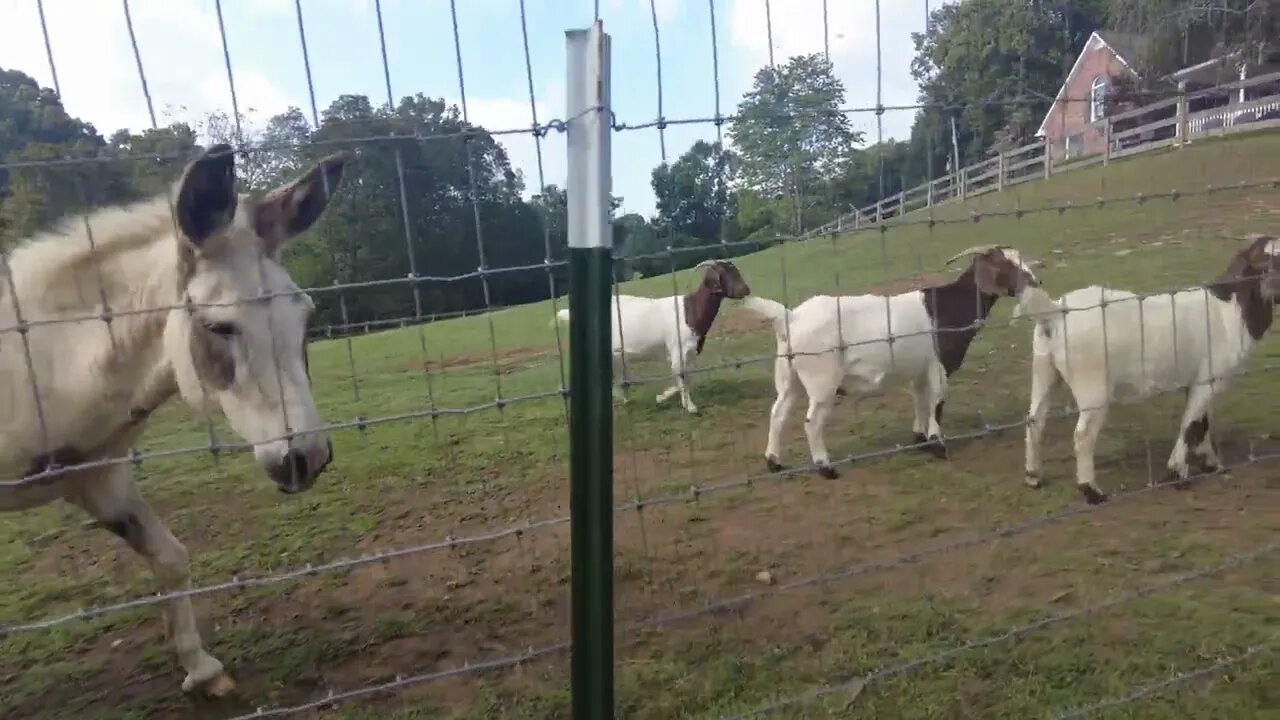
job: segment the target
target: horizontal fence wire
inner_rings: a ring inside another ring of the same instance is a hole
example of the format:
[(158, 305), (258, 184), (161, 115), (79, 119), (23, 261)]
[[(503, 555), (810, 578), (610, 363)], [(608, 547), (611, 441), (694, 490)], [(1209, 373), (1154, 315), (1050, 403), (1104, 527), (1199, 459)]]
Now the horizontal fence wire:
[[(775, 354), (750, 356), (702, 366), (685, 368), (679, 372), (666, 375), (642, 376), (624, 375), (618, 382), (624, 388), (729, 368), (738, 369), (751, 365), (804, 356), (818, 356), (868, 345), (876, 345), (911, 337), (942, 335), (980, 329), (991, 321), (979, 318), (972, 323), (954, 328), (936, 329), (897, 333), (861, 341), (845, 342), (827, 349), (812, 351), (788, 351)], [(352, 429), (364, 430), (376, 426), (405, 420), (469, 415), (491, 409), (502, 409), (510, 405), (556, 397), (568, 397), (568, 388), (563, 386), (558, 389), (534, 393), (504, 397), (500, 395), (492, 401), (465, 407), (434, 407), (424, 410), (371, 418), (359, 417), (349, 421), (324, 424), (307, 431), (292, 431), (268, 438), (264, 442), (288, 440), (313, 432)], [(216, 454), (250, 451), (255, 445), (245, 442), (220, 442), (180, 449), (146, 452), (136, 451), (126, 456), (52, 467), (14, 480), (0, 481), (0, 488), (18, 488), (40, 484), (72, 472), (124, 464), (138, 465), (148, 459), (209, 452)], [(1132, 296), (1062, 309), (1063, 315), (1088, 311), (1131, 302), (1140, 302), (1150, 298), (1191, 291), (1209, 292), (1204, 285), (1189, 285), (1163, 290), (1136, 294)], [(1212, 375), (1199, 381), (1160, 390), (1164, 393), (1190, 389), (1198, 385), (1211, 385), (1224, 379), (1249, 374), (1246, 369), (1238, 369), (1227, 375)], [(1267, 365), (1262, 372), (1274, 371), (1273, 365)], [(1030, 322), (1025, 318), (1018, 318), (1013, 322)]]
[[(25, 337), (34, 327), (54, 324), (99, 321), (109, 323), (117, 317), (200, 307), (226, 307), (288, 295), (337, 291), (427, 281), (445, 282), (504, 273), (547, 269), (564, 263), (547, 261), (542, 264), (480, 270), (461, 276), (442, 278), (410, 278), (359, 282), (317, 287), (283, 293), (262, 293), (236, 303), (191, 303), (128, 311), (112, 311), (96, 314), (32, 321), (23, 320), (7, 328), (0, 328), (0, 334), (15, 333)], [(1184, 191), (1173, 191), (1108, 198), (1102, 197), (1092, 203), (1064, 203), (1003, 211), (973, 212), (968, 217), (955, 219), (927, 219), (892, 222), (873, 229), (884, 234), (889, 227), (971, 223), (987, 218), (1019, 218), (1038, 212), (1064, 213), (1129, 202), (1142, 204), (1154, 200), (1176, 201), (1180, 198), (1210, 195), (1224, 191), (1260, 188), (1280, 188), (1280, 178)], [(19, 479), (0, 481), (0, 488), (13, 488), (44, 482), (72, 471), (128, 463), (136, 465), (149, 458), (204, 452), (222, 453), (249, 450), (248, 443), (217, 443), (176, 450), (149, 452), (133, 452), (127, 456), (51, 468)], [(466, 415), (489, 409), (501, 409), (510, 404), (568, 394), (567, 386), (557, 390), (503, 398), (500, 393), (493, 402), (462, 408), (438, 408), (369, 419), (360, 418), (324, 426), (322, 430), (359, 429), (401, 420)], [(740, 368), (753, 363), (768, 362), (776, 356), (760, 356), (696, 368), (685, 368), (682, 373), (636, 378), (624, 374), (622, 387), (729, 367)], [(1135, 293), (1136, 297), (1073, 308), (1069, 312), (1077, 312), (1113, 304), (1140, 300), (1158, 295), (1201, 289), (1204, 285), (1191, 285), (1147, 293)], [(721, 242), (691, 248), (670, 249), (655, 255), (669, 257), (679, 252), (694, 252), (720, 248)], [(883, 343), (886, 338), (877, 338), (857, 343), (843, 343), (832, 348), (844, 350), (855, 345)], [(980, 320), (971, 325), (937, 332), (959, 332), (980, 327), (987, 321)], [(919, 333), (895, 333), (890, 336), (894, 339), (933, 332), (923, 331)], [(287, 433), (270, 440), (289, 440), (298, 433)], [(812, 235), (782, 240), (812, 241)], [(854, 230), (841, 235), (850, 235), (860, 231)], [(791, 352), (788, 356), (806, 354)]]
[[(1207, 185), (1203, 188), (1185, 191), (1176, 190), (1111, 197), (1101, 196), (1091, 202), (1069, 202), (1008, 210), (973, 211), (960, 218), (938, 218), (930, 216), (913, 220), (891, 221), (872, 227), (833, 229), (811, 234), (776, 236), (769, 244), (813, 240), (833, 235), (848, 237), (874, 232), (885, 233), (891, 228), (918, 226), (934, 227), (977, 223), (985, 219), (1007, 217), (1020, 218), (1037, 214), (1099, 209), (1108, 205), (1131, 203), (1140, 204), (1161, 200), (1175, 200), (1211, 195), (1224, 192), (1268, 188), (1280, 188), (1280, 177), (1269, 179), (1243, 182), (1226, 185)], [(234, 302), (197, 302), (149, 307), (143, 309), (20, 322), (0, 328), (0, 333), (25, 333), (38, 326), (94, 321), (109, 321), (115, 318), (176, 310), (228, 307), (280, 297), (307, 294), (337, 293), (350, 290), (424, 283), (449, 283), (514, 273), (565, 267), (566, 262), (549, 260), (544, 263), (480, 269), (467, 273), (448, 276), (424, 276), (370, 280), (304, 288), (282, 292), (259, 293)], [(718, 242), (695, 246), (673, 247), (654, 253), (619, 256), (623, 260), (655, 259), (741, 246), (758, 245), (761, 241), (744, 240), (731, 242)]]
[[(1031, 633), (1119, 606), (1208, 577), (1225, 573), (1262, 560), (1280, 550), (1280, 543), (1272, 543), (1253, 551), (1233, 555), (1227, 562), (1178, 575), (1110, 599), (1090, 604), (1012, 629), (997, 636), (976, 640), (932, 655), (883, 668), (838, 685), (824, 688), (770, 704), (743, 715), (729, 716), (737, 719), (764, 716), (798, 705), (805, 705), (826, 696), (894, 677), (908, 674), (977, 649), (1018, 640)], [(751, 604), (773, 596), (893, 569), (935, 555), (1024, 534), (1055, 520), (1091, 512), (1106, 506), (1086, 505), (1062, 513), (1004, 528), (992, 533), (927, 550), (903, 554), (884, 561), (841, 569), (778, 585), (769, 589), (709, 602), (696, 609), (649, 618), (619, 626), (619, 633), (624, 643), (639, 633), (730, 611), (741, 611)], [(329, 693), (324, 698), (293, 706), (260, 710), (240, 718), (284, 716), (334, 706), (342, 702), (470, 673), (511, 668), (566, 652), (569, 643), (556, 643), (510, 656), (426, 674), (397, 677), (394, 681)], [(1146, 494), (1150, 487), (1115, 497), (1125, 499)]]
[[(236, 153), (271, 152), (309, 148), (356, 146), (377, 143), (416, 143), (434, 141), (461, 140), (483, 136), (503, 137), (529, 134), (542, 139), (552, 132), (565, 133), (570, 122), (587, 114), (600, 111), (600, 107), (593, 107), (564, 119), (553, 119), (541, 124), (491, 129), (478, 126), (451, 132), (436, 131), (356, 136), (348, 138), (310, 140), (304, 143), (275, 142), (250, 145), (233, 144)], [(835, 115), (881, 115), (887, 112), (920, 111), (958, 112), (970, 108), (1012, 108), (1042, 105), (1044, 100), (1030, 97), (1013, 99), (992, 98), (987, 100), (949, 103), (917, 103), (847, 107), (833, 111), (803, 110), (763, 116), (770, 119), (782, 120), (806, 117), (825, 117)], [(176, 153), (124, 153), (107, 156), (95, 155), (69, 156), (0, 162), (0, 170), (125, 161), (164, 160), (188, 160), (189, 154)], [(612, 118), (610, 126), (615, 132), (640, 131), (686, 125), (724, 124), (739, 119), (734, 113), (715, 116), (696, 116), (627, 122)], [(357, 126), (378, 121), (354, 119), (342, 121), (344, 126)], [(1088, 97), (1075, 98), (1065, 98), (1063, 102), (1085, 104), (1091, 102)], [(1162, 100), (1181, 97), (1176, 91), (1157, 94)]]
[(1089, 705), (1064, 711), (1055, 716), (1056, 720), (1073, 720), (1091, 715), (1098, 712), (1141, 700), (1176, 687), (1223, 673), (1230, 668), (1274, 652), (1280, 647), (1280, 636), (1273, 636), (1262, 644), (1251, 646), (1243, 652), (1223, 659), (1210, 665), (1189, 671), (1179, 672), (1159, 682), (1141, 686), (1124, 695), (1115, 697)]
[[(374, 563), (384, 563), (398, 558), (521, 536), (541, 529), (567, 524), (569, 516), (561, 516), (465, 537), (449, 537), (442, 541), (298, 568), (287, 572), (250, 578), (237, 578), (218, 584), (146, 596), (118, 603), (86, 608), (64, 615), (33, 622), (0, 626), (0, 637), (21, 633), (46, 630), (72, 622), (82, 621), (162, 603), (175, 599), (270, 585)], [(1050, 514), (1003, 526), (989, 532), (971, 535), (923, 549), (908, 551), (874, 563), (856, 565), (744, 595), (713, 601), (695, 609), (659, 616), (643, 623), (640, 627), (656, 627), (687, 621), (702, 616), (739, 608), (780, 592), (883, 572), (928, 558), (1026, 534), (1052, 523), (1085, 514), (1099, 512), (1113, 506), (1166, 488), (1166, 484), (1153, 484), (1116, 494), (1105, 505), (1076, 504)], [(618, 505), (615, 513), (677, 503), (691, 503), (717, 492), (751, 487), (760, 480), (786, 477), (800, 471), (783, 471), (737, 481), (690, 488), (689, 492), (671, 494)], [(1239, 469), (1256, 463), (1280, 459), (1280, 453), (1252, 454), (1245, 462), (1223, 467), (1223, 472)], [(879, 450), (845, 458), (845, 462), (879, 457), (909, 450), (910, 446), (886, 450)], [(957, 439), (974, 438), (1023, 425), (1024, 420), (973, 433), (951, 436)], [(1215, 477), (1216, 473), (1190, 476), (1189, 481)], [(509, 663), (524, 662), (523, 654)]]
[(1011, 629), (1001, 634), (977, 640), (931, 655), (880, 669), (841, 683), (825, 687), (763, 706), (744, 714), (727, 716), (725, 720), (743, 720), (775, 714), (780, 711), (812, 703), (828, 696), (862, 689), (876, 682), (914, 673), (925, 667), (946, 662), (962, 654), (983, 648), (1016, 641), (1031, 633), (1106, 610), (1112, 609), (1194, 581), (1235, 570), (1268, 557), (1280, 549), (1280, 543), (1273, 543), (1254, 551), (1234, 555), (1228, 562), (1179, 575), (1103, 601), (1084, 605), (1079, 608)]

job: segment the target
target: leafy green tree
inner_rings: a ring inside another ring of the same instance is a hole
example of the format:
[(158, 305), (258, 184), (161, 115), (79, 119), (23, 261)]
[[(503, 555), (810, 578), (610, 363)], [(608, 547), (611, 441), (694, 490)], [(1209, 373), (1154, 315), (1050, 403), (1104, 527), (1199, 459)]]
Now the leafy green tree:
[[(1110, 0), (1113, 27), (1146, 38), (1132, 59), (1149, 79), (1159, 78), (1183, 67), (1210, 59), (1214, 55), (1238, 53), (1241, 61), (1261, 63), (1280, 46), (1280, 3), (1267, 0)], [(1234, 67), (1229, 67), (1223, 82), (1232, 80)]]
[(106, 141), (93, 126), (67, 114), (56, 94), (22, 72), (0, 69), (0, 159), (12, 163), (31, 163), (15, 168), (0, 168), (0, 240), (5, 246), (47, 226), (65, 214), (99, 204), (129, 200), (135, 195), (118, 164), (101, 162), (69, 163), (55, 161), (99, 158), (110, 151)]
[(807, 194), (821, 191), (822, 179), (835, 173), (841, 166), (854, 146), (862, 141), (861, 133), (852, 130), (847, 115), (841, 111), (844, 100), (844, 86), (834, 74), (831, 63), (820, 54), (795, 56), (783, 65), (763, 68), (756, 74), (753, 85), (739, 105), (730, 129), (736, 152), (740, 158), (741, 177), (745, 185), (765, 197), (787, 197), (797, 210), (805, 205)]
[(139, 196), (146, 197), (167, 192), (198, 145), (196, 131), (185, 123), (178, 122), (166, 127), (147, 129), (136, 135), (125, 130), (118, 130), (110, 140), (112, 152), (122, 158), (131, 158), (116, 163), (126, 175), (134, 193)]
[(738, 164), (737, 156), (718, 144), (699, 140), (674, 163), (660, 165), (652, 171), (651, 184), (656, 198), (657, 222), (669, 231), (685, 235), (703, 244), (725, 241), (731, 242), (737, 239), (736, 200), (731, 188), (735, 180)]

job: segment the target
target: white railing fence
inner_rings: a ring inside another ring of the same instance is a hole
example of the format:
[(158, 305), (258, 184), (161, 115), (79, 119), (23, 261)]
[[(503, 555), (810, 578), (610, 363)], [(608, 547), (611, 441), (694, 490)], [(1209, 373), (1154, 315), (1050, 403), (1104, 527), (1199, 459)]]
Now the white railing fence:
[[(874, 204), (853, 210), (811, 232), (818, 235), (870, 226), (918, 210), (1002, 190), (1010, 186), (1038, 180), (1120, 158), (1173, 146), (1183, 147), (1200, 138), (1280, 128), (1280, 71), (1188, 93), (1108, 116), (1095, 124), (1105, 136), (1105, 151), (1070, 158), (1060, 145), (1044, 139), (1006, 151), (938, 178), (886, 197)], [(1188, 111), (1195, 101), (1224, 95), (1232, 96), (1232, 104), (1196, 111)], [(1131, 127), (1114, 128), (1144, 119), (1170, 107), (1175, 111), (1168, 116)], [(1263, 88), (1264, 95), (1241, 102), (1236, 101), (1239, 90)]]

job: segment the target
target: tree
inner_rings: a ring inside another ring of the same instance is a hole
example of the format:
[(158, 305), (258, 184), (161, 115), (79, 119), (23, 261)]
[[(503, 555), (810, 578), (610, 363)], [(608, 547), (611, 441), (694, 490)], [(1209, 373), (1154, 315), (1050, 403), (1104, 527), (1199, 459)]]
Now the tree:
[(674, 163), (660, 165), (652, 171), (651, 184), (655, 195), (658, 223), (669, 231), (682, 234), (706, 244), (721, 241), (731, 242), (737, 239), (736, 200), (731, 188), (735, 179), (738, 163), (736, 155), (719, 144), (699, 140)]
[(185, 123), (176, 122), (167, 127), (148, 129), (136, 134), (122, 129), (113, 134), (110, 143), (113, 153), (122, 158), (130, 158), (119, 163), (122, 171), (126, 173), (131, 187), (138, 196), (147, 197), (168, 191), (171, 183), (177, 178), (183, 167), (194, 153), (198, 144), (196, 131)]
[(120, 167), (113, 163), (98, 162), (72, 163), (50, 162), (56, 160), (100, 158), (109, 152), (108, 144), (93, 126), (67, 114), (56, 94), (22, 72), (0, 69), (0, 160), (30, 164), (15, 168), (0, 168), (0, 235), (4, 246), (47, 226), (65, 214), (95, 205), (131, 199), (134, 195)]
[(1029, 140), (1089, 36), (1106, 22), (1109, 0), (1041, 0), (1033, 2), (1010, 2), (1006, 0), (970, 0), (942, 6), (932, 12), (926, 33), (913, 33), (916, 55), (912, 63), (912, 75), (920, 85), (920, 102), (928, 107), (917, 115), (912, 131), (912, 151), (908, 169), (913, 180), (940, 175), (952, 153), (952, 123), (955, 119), (961, 166), (983, 160), (997, 141), (1015, 144)]
[(834, 173), (844, 162), (854, 145), (862, 141), (862, 134), (851, 129), (849, 119), (842, 111), (844, 87), (834, 74), (831, 63), (819, 54), (792, 57), (784, 66), (762, 68), (756, 75), (752, 88), (744, 97), (730, 128), (737, 154), (741, 159), (741, 175), (746, 185), (763, 196), (787, 198), (797, 210), (805, 205), (805, 196), (820, 186), (822, 178)]
[[(1280, 36), (1280, 4), (1271, 0), (1111, 0), (1112, 23), (1116, 29), (1139, 35), (1146, 39), (1131, 61), (1138, 66), (1146, 81), (1137, 91), (1150, 90), (1150, 83), (1181, 68), (1223, 55), (1235, 55), (1239, 62), (1261, 63), (1277, 51), (1277, 40)], [(1222, 82), (1234, 81), (1234, 66), (1228, 65)]]

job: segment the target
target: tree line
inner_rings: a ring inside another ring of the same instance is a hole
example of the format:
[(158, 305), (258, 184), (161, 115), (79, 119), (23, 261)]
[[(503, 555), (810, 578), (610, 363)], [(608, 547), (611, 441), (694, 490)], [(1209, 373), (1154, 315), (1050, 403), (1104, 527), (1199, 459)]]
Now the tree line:
[[(526, 199), (525, 180), (492, 134), (463, 120), (457, 106), (418, 93), (393, 106), (373, 104), (365, 95), (341, 95), (313, 119), (294, 107), (264, 121), (212, 112), (197, 123), (173, 122), (158, 128), (101, 135), (92, 124), (68, 115), (56, 94), (15, 69), (0, 73), (0, 211), (0, 248), (73, 211), (148, 197), (165, 190), (200, 143), (230, 142), (246, 150), (240, 162), (246, 190), (268, 190), (324, 155), (344, 146), (358, 155), (329, 213), (289, 251), (285, 261), (302, 286), (358, 285), (316, 294), (319, 324), (342, 324), (524, 303), (564, 292), (567, 227), (565, 191), (552, 185)], [(758, 71), (727, 126), (732, 148), (700, 140), (672, 162), (652, 169), (655, 214), (615, 214), (613, 239), (620, 279), (664, 273), (713, 257), (743, 255), (942, 174), (956, 161), (967, 166), (1000, 149), (1028, 142), (1090, 33), (1105, 28), (1138, 38), (1132, 59), (1142, 79), (1127, 90), (1138, 93), (1165, 93), (1157, 78), (1214, 54), (1237, 51), (1242, 59), (1273, 60), (1280, 31), (1280, 3), (1257, 0), (968, 0), (935, 9), (925, 32), (913, 34), (915, 56), (911, 67), (921, 102), (908, 139), (868, 145), (844, 112), (845, 89), (822, 54), (801, 55)], [(65, 157), (108, 161), (49, 164)]]

